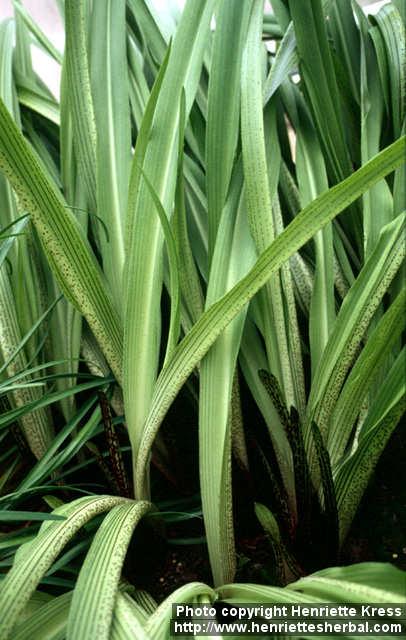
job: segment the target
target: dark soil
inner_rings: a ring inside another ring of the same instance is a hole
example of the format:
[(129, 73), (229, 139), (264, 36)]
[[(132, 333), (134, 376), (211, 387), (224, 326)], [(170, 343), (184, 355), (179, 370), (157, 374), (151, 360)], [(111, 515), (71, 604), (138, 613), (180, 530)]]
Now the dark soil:
[[(344, 565), (367, 561), (377, 561), (390, 562), (406, 571), (406, 432), (400, 425), (390, 440), (367, 490), (341, 554), (339, 564)], [(140, 568), (136, 559), (136, 583), (149, 591), (160, 602), (175, 589), (191, 581), (200, 581), (211, 585), (211, 575), (206, 545), (174, 545), (162, 543), (160, 558), (155, 572), (151, 572), (151, 565), (146, 564), (144, 574), (140, 576)], [(272, 548), (257, 523), (252, 506), (251, 513), (247, 511), (251, 490), (246, 486), (244, 505), (242, 509), (235, 506), (237, 566), (236, 581), (266, 584), (276, 584)], [(175, 542), (180, 537), (204, 535), (203, 525), (196, 523), (185, 528), (184, 524), (167, 529), (167, 538)]]

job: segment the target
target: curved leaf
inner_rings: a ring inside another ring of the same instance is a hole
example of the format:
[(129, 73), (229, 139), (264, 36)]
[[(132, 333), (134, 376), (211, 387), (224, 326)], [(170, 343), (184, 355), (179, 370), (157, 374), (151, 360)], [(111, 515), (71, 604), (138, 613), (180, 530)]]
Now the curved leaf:
[(128, 502), (115, 506), (108, 514), (99, 528), (83, 563), (74, 591), (69, 616), (67, 631), (67, 640), (108, 640), (110, 636), (110, 630), (121, 571), (128, 545), (134, 530), (139, 521), (148, 511), (153, 506), (146, 502)]
[(392, 171), (403, 162), (406, 138), (402, 138), (379, 154), (372, 160), (348, 178), (320, 196), (306, 207), (260, 256), (251, 271), (222, 298), (208, 309), (178, 346), (157, 380), (150, 406), (148, 418), (143, 426), (142, 443), (136, 463), (136, 493), (139, 498), (145, 495), (146, 468), (151, 447), (162, 420), (171, 403), (184, 382), (224, 329), (269, 278), (280, 266), (322, 227), (378, 180)]

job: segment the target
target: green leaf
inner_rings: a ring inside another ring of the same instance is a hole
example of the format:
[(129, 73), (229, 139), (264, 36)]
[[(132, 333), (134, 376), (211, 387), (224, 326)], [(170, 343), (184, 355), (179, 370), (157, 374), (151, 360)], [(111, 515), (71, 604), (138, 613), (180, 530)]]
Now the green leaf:
[(237, 0), (220, 0), (216, 14), (216, 29), (214, 35), (208, 90), (208, 105), (206, 135), (206, 174), (209, 228), (209, 260), (211, 260), (215, 244), (215, 239), (230, 183), (237, 144), (239, 129), (240, 75), (243, 44), (245, 40), (249, 15), (252, 3), (248, 1), (242, 4)]
[(20, 104), (28, 108), (46, 118), (55, 124), (59, 126), (60, 122), (60, 116), (59, 107), (57, 103), (48, 98), (45, 98), (29, 90), (22, 88), (18, 88), (18, 99)]
[(168, 632), (174, 604), (200, 604), (203, 602), (213, 602), (215, 595), (214, 590), (205, 584), (197, 582), (191, 582), (177, 589), (161, 603), (149, 618), (145, 627), (148, 634), (155, 640), (166, 640), (168, 636)]
[[(313, 377), (331, 332), (335, 317), (334, 282), (333, 253), (333, 229), (331, 224), (327, 226), (314, 236), (315, 254), (315, 268), (309, 315), (309, 333), (311, 357), (311, 371)], [(327, 174), (322, 153), (317, 139), (317, 135), (308, 113), (301, 103), (298, 103), (298, 120), (296, 128), (297, 141), (296, 146), (296, 170), (302, 205), (306, 205), (328, 188)]]
[(382, 7), (374, 18), (381, 32), (386, 51), (388, 66), (388, 76), (391, 100), (391, 109), (393, 132), (395, 138), (401, 134), (405, 116), (406, 92), (406, 71), (404, 61), (406, 46), (406, 41), (405, 26), (403, 23), (401, 15), (394, 4), (391, 3), (386, 6)]
[(369, 562), (357, 564), (346, 567), (328, 568), (304, 578), (288, 586), (289, 590), (295, 591), (297, 590), (326, 602), (357, 603), (375, 603), (406, 602), (405, 587), (406, 573), (389, 564)]
[[(129, 195), (128, 212), (129, 230), (125, 278), (124, 393), (126, 416), (133, 452), (137, 455), (146, 416), (149, 408), (157, 373), (160, 341), (160, 302), (162, 283), (162, 253), (163, 233), (157, 216), (151, 216), (150, 209), (154, 201), (144, 180), (134, 195)], [(164, 209), (170, 214), (176, 185), (179, 111), (183, 89), (185, 93), (185, 114), (189, 114), (200, 76), (203, 54), (215, 0), (207, 0), (197, 3), (189, 0), (185, 7), (173, 41), (167, 66), (157, 100), (153, 122), (153, 134), (149, 140), (142, 166)]]
[(294, 469), (292, 453), (285, 428), (279, 417), (278, 412), (269, 394), (258, 376), (258, 370), (266, 370), (268, 364), (261, 339), (253, 323), (248, 314), (246, 319), (239, 358), (244, 377), (256, 403), (264, 418), (276, 457), (281, 477), (289, 503), (289, 510), (294, 519), (296, 515), (296, 507)]
[(317, 425), (314, 421), (311, 426), (313, 439), (315, 445), (320, 473), (323, 492), (323, 501), (322, 508), (325, 525), (325, 535), (327, 539), (329, 555), (332, 561), (337, 560), (338, 550), (338, 516), (337, 503), (333, 480), (330, 456)]
[(404, 374), (406, 363), (406, 351), (404, 347), (389, 372), (371, 407), (352, 452), (346, 457), (335, 471), (335, 482), (340, 522), (340, 539), (344, 541), (363, 494), (366, 488), (380, 456), (389, 438), (400, 419), (405, 409), (405, 381)]
[(295, 2), (295, 0), (289, 0), (289, 6), (294, 26), (301, 71), (318, 131), (335, 181), (341, 180), (350, 173), (350, 165), (348, 151), (345, 144), (344, 125), (341, 109), (341, 100), (333, 65), (331, 49), (328, 42), (325, 18), (323, 11), (322, 0), (314, 0), (310, 3)]
[(361, 403), (366, 396), (373, 382), (378, 376), (392, 348), (402, 332), (402, 323), (406, 302), (406, 290), (402, 290), (379, 321), (351, 371), (346, 381), (334, 410), (328, 436), (328, 446), (333, 464), (338, 461), (343, 454), (351, 434), (354, 423), (360, 410)]
[[(405, 249), (403, 240), (406, 221), (406, 215), (401, 215), (383, 229), (374, 251), (364, 265), (358, 277), (345, 298), (335, 323), (334, 327), (313, 381), (308, 403), (308, 420), (316, 422), (323, 436), (327, 437), (331, 419), (339, 394), (347, 373), (355, 358), (357, 350), (375, 312), (390, 284), (402, 263)], [(309, 436), (309, 422), (308, 422), (305, 436)]]
[(30, 411), (34, 411), (40, 408), (45, 407), (53, 403), (71, 395), (88, 389), (92, 389), (106, 385), (106, 379), (102, 378), (97, 379), (89, 382), (77, 385), (76, 386), (65, 390), (53, 392), (49, 392), (46, 394), (41, 394), (40, 397), (33, 400), (28, 403), (10, 411), (0, 416), (0, 427), (4, 428), (9, 425), (21, 416), (24, 415)]
[(13, 0), (13, 5), (15, 10), (22, 18), (27, 28), (33, 35), (39, 44), (54, 60), (60, 64), (62, 63), (62, 55), (47, 37), (30, 15), (20, 1), (21, 0)]
[(44, 604), (29, 617), (21, 622), (16, 628), (13, 634), (13, 640), (62, 640), (65, 636), (68, 613), (72, 597), (72, 592), (67, 592), (62, 595), (52, 599), (48, 602)]
[(21, 511), (0, 511), (0, 521), (5, 522), (21, 521), (54, 520), (65, 520), (66, 518), (62, 516), (50, 513), (37, 512)]
[(187, 226), (187, 218), (185, 198), (184, 159), (183, 147), (184, 143), (184, 95), (181, 104), (179, 125), (180, 129), (179, 138), (179, 152), (178, 173), (175, 197), (175, 210), (172, 219), (172, 223), (179, 263), (179, 284), (181, 292), (182, 313), (181, 320), (183, 329), (186, 333), (202, 314), (204, 304), (203, 295)]
[(107, 515), (97, 532), (80, 571), (73, 595), (69, 616), (67, 631), (67, 640), (108, 640), (110, 636), (110, 631), (121, 571), (129, 543), (134, 530), (139, 521), (151, 507), (150, 503), (128, 501), (114, 507)]
[[(14, 242), (16, 237), (18, 237), (25, 227), (29, 221), (28, 214), (22, 216), (5, 227), (2, 228), (0, 232), (0, 241), (2, 240), (0, 247), (0, 268), (6, 258), (6, 257)], [(11, 234), (6, 234), (7, 230), (11, 230), (14, 232)]]
[[(352, 168), (346, 132), (350, 127), (343, 106), (343, 92), (340, 92), (333, 62), (333, 51), (328, 39), (326, 22), (322, 0), (312, 0), (312, 2), (299, 2), (289, 0), (289, 6), (294, 26), (300, 65), (300, 72), (314, 121), (326, 160), (329, 177), (334, 184), (350, 175)], [(360, 251), (362, 246), (362, 234), (359, 208), (354, 205), (349, 213), (343, 216), (342, 223), (348, 234), (354, 238), (353, 246)]]
[[(263, 12), (263, 3), (259, 0), (254, 0), (252, 8), (247, 39), (243, 53), (241, 88), (241, 127), (242, 149), (246, 195), (247, 211), (250, 229), (258, 254), (265, 250), (275, 238), (276, 232), (272, 202), (274, 195), (270, 188), (265, 142), (264, 117), (262, 108), (261, 57), (262, 44), (261, 39)], [(277, 378), (281, 385), (287, 405), (299, 407), (299, 394), (290, 365), (287, 330), (284, 312), (280, 275), (275, 273), (258, 296), (258, 307), (270, 370)], [(270, 168), (277, 177), (280, 159), (274, 151), (274, 165)]]
[(240, 584), (226, 585), (216, 590), (220, 599), (237, 605), (241, 603), (285, 603), (289, 604), (298, 603), (375, 603), (406, 602), (405, 589), (406, 573), (389, 564), (369, 562), (343, 567), (327, 568), (290, 584), (285, 588), (258, 585)]
[[(235, 561), (231, 485), (231, 399), (236, 364), (246, 312), (245, 308), (222, 334), (202, 361), (200, 369), (199, 434), (199, 462), (202, 503), (211, 567), (216, 585), (233, 580), (235, 569)], [(224, 208), (218, 230), (206, 296), (207, 309), (245, 275), (255, 260), (255, 249), (249, 234), (242, 190), (243, 186), (241, 161), (232, 178), (229, 197)]]
[(347, 179), (323, 194), (307, 206), (261, 255), (250, 272), (225, 295), (208, 309), (176, 348), (170, 360), (161, 373), (155, 387), (147, 420), (143, 428), (142, 444), (136, 462), (136, 493), (139, 498), (145, 495), (145, 473), (151, 447), (162, 420), (181, 386), (224, 329), (269, 278), (271, 274), (276, 272), (282, 264), (319, 230), (374, 183), (392, 171), (402, 163), (405, 149), (405, 138), (402, 138), (382, 152)]
[(62, 290), (68, 298), (81, 312), (87, 320), (97, 339), (117, 379), (121, 380), (122, 331), (118, 314), (112, 303), (110, 294), (90, 246), (76, 220), (68, 209), (58, 189), (49, 179), (33, 151), (22, 136), (7, 110), (3, 102), (0, 102), (0, 168), (8, 178), (19, 198), (21, 206), (28, 210), (39, 235), (45, 252)]
[(152, 185), (144, 172), (141, 168), (143, 178), (149, 189), (158, 215), (161, 223), (165, 239), (169, 265), (169, 274), (170, 280), (169, 291), (171, 303), (168, 336), (164, 362), (165, 363), (175, 348), (179, 338), (180, 330), (180, 287), (179, 262), (176, 244), (168, 218), (166, 213)]
[(110, 284), (117, 307), (121, 310), (122, 300), (122, 281), (125, 258), (125, 214), (126, 210), (131, 157), (131, 140), (126, 40), (125, 0), (109, 0), (95, 3), (89, 20), (90, 66), (90, 75), (95, 123), (97, 133), (96, 158), (97, 211), (109, 230), (109, 238), (107, 242), (101, 236), (100, 241), (103, 262), (103, 269)]
[[(361, 161), (365, 162), (379, 151), (383, 125), (384, 101), (379, 75), (376, 71), (378, 62), (369, 31), (370, 24), (360, 9), (357, 13), (360, 22), (361, 38), (361, 125)], [(373, 187), (369, 192), (365, 193), (362, 200), (363, 204), (364, 246), (365, 257), (369, 256), (378, 239), (381, 228), (391, 220), (394, 214), (393, 205), (393, 200), (389, 186), (385, 180)]]
[(360, 37), (351, 4), (351, 2), (343, 3), (338, 0), (332, 0), (329, 12), (328, 30), (332, 34), (335, 46), (336, 64), (342, 65), (345, 75), (348, 79), (351, 90), (352, 96), (356, 104), (360, 103), (359, 89), (360, 79)]
[[(10, 377), (18, 371), (24, 371), (28, 365), (24, 348), (29, 339), (35, 332), (48, 314), (50, 309), (39, 319), (25, 337), (21, 339), (17, 310), (13, 294), (11, 282), (3, 266), (0, 272), (0, 353), (2, 354), (3, 364), (0, 368), (0, 375), (6, 372)], [(25, 437), (31, 450), (38, 459), (43, 455), (50, 444), (53, 436), (53, 429), (49, 419), (49, 415), (43, 410), (31, 414), (27, 406), (36, 407), (41, 397), (41, 389), (29, 386), (30, 379), (25, 378), (26, 388), (14, 388), (10, 397), (14, 412), (21, 419), (20, 423)]]
[(287, 580), (286, 577), (291, 578), (291, 576), (297, 577), (300, 573), (293, 558), (286, 548), (280, 530), (278, 523), (272, 512), (265, 506), (259, 503), (255, 503), (255, 513), (261, 525), (266, 533), (269, 537), (275, 556), (275, 560), (277, 567), (277, 575), (280, 583), (284, 585)]
[(272, 63), (271, 68), (264, 84), (263, 93), (265, 106), (279, 87), (296, 67), (298, 62), (298, 58), (296, 48), (296, 42), (293, 23), (290, 23), (279, 46), (275, 57)]
[(21, 546), (15, 557), (14, 565), (2, 583), (0, 594), (0, 608), (2, 615), (0, 622), (0, 636), (3, 640), (7, 640), (13, 630), (21, 612), (39, 583), (61, 551), (79, 529), (95, 516), (108, 510), (125, 501), (123, 498), (107, 496), (81, 498), (59, 508), (54, 511), (55, 515), (66, 516), (62, 523), (44, 522), (37, 537), (33, 541)]
[(90, 207), (94, 213), (97, 209), (97, 188), (96, 184), (97, 150), (97, 138), (95, 118), (91, 89), (87, 42), (88, 35), (86, 30), (87, 20), (87, 5), (86, 0), (65, 0), (66, 40), (64, 62), (66, 69), (66, 76), (69, 88), (69, 100), (72, 118), (74, 145), (82, 175), (83, 182), (85, 186)]
[[(91, 398), (89, 401), (83, 404), (78, 412), (72, 418), (58, 433), (54, 438), (51, 445), (47, 450), (42, 457), (30, 471), (26, 475), (18, 487), (17, 492), (25, 490), (41, 483), (52, 471), (55, 466), (55, 458), (62, 463), (66, 461), (61, 459), (63, 455), (56, 453), (63, 443), (78, 426), (81, 420), (95, 403), (95, 398)], [(74, 437), (71, 446), (74, 442)]]
[[(30, 339), (34, 335), (38, 328), (44, 321), (47, 317), (54, 309), (60, 300), (60, 297), (55, 300), (45, 312), (33, 325), (25, 336), (20, 340), (18, 345), (11, 353), (7, 355), (4, 362), (0, 368), (0, 374), (2, 374), (17, 357), (21, 352), (24, 346)], [(23, 370), (27, 367), (22, 367)], [(10, 347), (10, 341), (9, 344)]]
[(152, 640), (151, 636), (145, 631), (144, 620), (140, 613), (139, 608), (128, 594), (118, 592), (114, 609), (110, 635), (111, 640), (134, 640), (135, 637), (138, 640)]

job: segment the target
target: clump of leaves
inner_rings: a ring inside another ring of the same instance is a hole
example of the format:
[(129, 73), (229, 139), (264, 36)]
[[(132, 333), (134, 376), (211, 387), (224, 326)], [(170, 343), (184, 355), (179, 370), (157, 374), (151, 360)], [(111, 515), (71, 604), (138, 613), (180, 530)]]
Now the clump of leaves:
[[(25, 637), (49, 627), (49, 638), (167, 637), (171, 603), (221, 599), (285, 601), (400, 601), (405, 578), (391, 566), (367, 565), (321, 571), (284, 588), (233, 584), (236, 567), (232, 459), (253, 479), (258, 464), (268, 472), (270, 496), (255, 507), (258, 517), (271, 539), (280, 579), (286, 583), (328, 564), (335, 564), (363, 493), (379, 457), (404, 410), (405, 353), (401, 339), (405, 294), (401, 273), (404, 256), (405, 115), (404, 12), (400, 1), (389, 2), (372, 19), (353, 2), (273, 0), (273, 13), (265, 13), (263, 0), (188, 0), (181, 14), (157, 15), (148, 0), (67, 0), (57, 3), (65, 20), (65, 52), (58, 52), (18, 0), (14, 0), (15, 16), (0, 25), (0, 306), (1, 396), (8, 401), (0, 421), (6, 469), (1, 478), (3, 519), (17, 522), (30, 499), (39, 500), (29, 528), (8, 532), (0, 542), (7, 574), (0, 588), (0, 638)], [(185, 500), (162, 428), (170, 422), (174, 446), (185, 436), (168, 413), (179, 392), (182, 411), (199, 424), (192, 456), (199, 473), (202, 512), (214, 586), (188, 583), (159, 605), (119, 580), (133, 530), (142, 518), (151, 519), (158, 491), (150, 460), (181, 503)], [(61, 68), (61, 96), (57, 100), (32, 68), (31, 41)], [(271, 454), (253, 457), (245, 442), (251, 418), (244, 408), (253, 401), (268, 431)], [(80, 483), (80, 473), (97, 467), (93, 485)], [(130, 499), (126, 469), (130, 452), (134, 494)], [(42, 496), (54, 509), (51, 518), (43, 512)], [(21, 433), (35, 459), (21, 447)], [(82, 529), (86, 534), (76, 543), (72, 538)], [(56, 597), (44, 596), (43, 583)], [(34, 518), (46, 519), (38, 531)]]

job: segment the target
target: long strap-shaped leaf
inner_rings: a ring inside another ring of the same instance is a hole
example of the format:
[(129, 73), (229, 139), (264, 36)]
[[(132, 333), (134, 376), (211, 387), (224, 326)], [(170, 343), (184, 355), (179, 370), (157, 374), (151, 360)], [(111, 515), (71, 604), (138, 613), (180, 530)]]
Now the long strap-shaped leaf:
[(241, 58), (251, 4), (250, 0), (242, 3), (237, 0), (222, 0), (219, 4), (216, 20), (208, 93), (208, 106), (206, 140), (206, 170), (209, 228), (209, 260), (213, 253), (218, 226), (229, 186), (237, 143), (239, 126), (239, 103)]
[(74, 144), (87, 193), (89, 203), (92, 210), (96, 212), (96, 152), (97, 138), (94, 111), (91, 93), (87, 44), (86, 17), (86, 5), (84, 0), (68, 0), (65, 4), (66, 30), (66, 42), (65, 59), (66, 71), (70, 89), (70, 100), (74, 133)]
[(58, 126), (60, 125), (60, 112), (58, 103), (50, 98), (45, 97), (38, 91), (37, 93), (29, 88), (19, 85), (18, 88), (18, 99), (19, 103), (46, 118)]
[(53, 598), (41, 607), (38, 611), (34, 611), (28, 619), (24, 619), (18, 626), (13, 634), (13, 640), (35, 640), (41, 638), (48, 640), (58, 640), (65, 637), (66, 627), (69, 609), (72, 597), (72, 592), (70, 591), (60, 596)]
[(259, 585), (234, 584), (224, 586), (216, 590), (220, 599), (235, 603), (250, 602), (263, 602), (272, 603), (283, 602), (289, 604), (303, 602), (313, 603), (322, 602), (340, 603), (405, 602), (405, 573), (392, 565), (385, 563), (375, 563), (371, 562), (342, 567), (328, 568), (294, 582), (283, 588)]
[(268, 363), (264, 351), (262, 342), (253, 322), (249, 318), (248, 314), (245, 323), (244, 332), (241, 344), (239, 359), (245, 380), (258, 407), (263, 416), (268, 429), (283, 484), (289, 504), (289, 512), (295, 516), (296, 512), (295, 483), (293, 471), (294, 467), (291, 449), (285, 428), (281, 421), (277, 410), (269, 394), (260, 380), (257, 371), (267, 370)]
[(96, 174), (98, 214), (104, 221), (109, 231), (108, 243), (101, 235), (100, 240), (103, 258), (103, 267), (115, 297), (118, 308), (122, 301), (121, 286), (125, 258), (124, 243), (124, 232), (131, 154), (131, 141), (126, 41), (125, 0), (107, 0), (93, 5), (90, 23), (90, 40), (91, 48), (90, 71), (94, 111), (97, 133), (97, 167)]
[[(70, 606), (72, 598), (72, 590), (58, 597), (52, 598), (38, 609), (35, 609), (28, 619), (24, 619), (18, 626), (13, 634), (13, 640), (65, 640)], [(118, 591), (116, 595), (112, 622), (109, 637), (113, 640), (151, 640), (144, 627), (145, 621), (140, 614), (137, 605), (127, 593)], [(48, 595), (37, 591), (34, 595)]]
[(22, 232), (24, 228), (29, 221), (28, 215), (24, 215), (17, 219), (6, 227), (0, 230), (0, 267), (1, 267), (9, 251), (14, 243), (16, 239)]
[[(406, 43), (406, 33), (404, 21), (401, 14), (401, 7), (392, 2), (384, 6), (376, 16), (377, 27), (371, 28), (371, 34), (379, 29), (384, 50), (380, 53), (387, 59), (387, 77), (381, 78), (381, 83), (389, 80), (388, 84), (391, 110), (391, 123), (393, 127), (393, 133), (394, 139), (405, 132), (406, 122), (406, 67), (405, 63)], [(404, 209), (406, 198), (406, 167), (395, 172), (393, 191), (394, 205), (394, 213), (396, 214)]]
[(388, 564), (371, 562), (345, 567), (335, 567), (326, 569), (301, 579), (289, 585), (288, 590), (303, 592), (307, 597), (311, 596), (322, 599), (322, 601), (359, 603), (374, 602), (378, 603), (401, 602), (406, 602), (405, 589), (405, 573)]
[[(154, 204), (146, 182), (131, 179), (128, 201), (128, 224), (129, 233), (125, 280), (125, 299), (124, 366), (125, 376), (124, 396), (127, 422), (134, 455), (138, 452), (142, 431), (149, 408), (156, 379), (160, 342), (160, 303), (162, 283), (162, 251), (163, 235), (158, 217), (150, 214)], [(152, 131), (143, 159), (142, 168), (152, 184), (163, 207), (169, 214), (173, 203), (176, 181), (178, 146), (177, 147), (179, 112), (183, 87), (185, 92), (185, 112), (187, 117), (194, 99), (201, 71), (202, 60), (215, 0), (203, 0), (197, 3), (189, 0), (184, 9), (171, 49), (167, 66), (157, 100), (152, 126)]]
[(168, 290), (170, 295), (171, 305), (167, 343), (164, 364), (178, 342), (180, 330), (180, 295), (179, 272), (179, 261), (175, 239), (166, 213), (152, 185), (143, 171), (143, 177), (149, 189), (158, 215), (161, 223), (165, 239), (169, 266), (169, 283)]
[(290, 23), (282, 39), (263, 88), (264, 104), (267, 103), (278, 88), (294, 68), (296, 67), (298, 59), (296, 49), (296, 41), (293, 27), (293, 23)]
[(140, 611), (140, 609), (137, 605), (127, 593), (118, 592), (116, 600), (110, 634), (111, 640), (153, 640), (147, 632), (144, 625), (145, 620)]
[[(216, 585), (234, 580), (235, 562), (231, 486), (231, 414), (230, 407), (234, 374), (246, 312), (246, 308), (227, 328), (201, 363), (200, 377), (199, 428), (199, 463), (202, 504), (210, 561)], [(214, 251), (206, 299), (207, 306), (219, 298), (246, 274), (255, 260), (255, 249), (248, 228), (242, 190), (243, 182), (241, 161), (231, 181), (230, 194), (223, 211)]]
[(389, 83), (392, 111), (392, 120), (395, 136), (400, 134), (404, 122), (406, 106), (405, 100), (406, 96), (406, 71), (404, 60), (406, 45), (406, 40), (405, 27), (400, 13), (393, 3), (388, 4), (377, 15), (375, 19), (382, 35), (386, 50), (388, 62), (389, 79)]
[(326, 546), (329, 557), (334, 562), (336, 561), (338, 552), (338, 518), (337, 503), (334, 488), (330, 457), (327, 449), (324, 444), (323, 439), (317, 425), (313, 422), (311, 426), (313, 438), (317, 455), (323, 491), (323, 514), (325, 522), (324, 533), (327, 542)]
[(75, 588), (70, 609), (67, 632), (67, 640), (108, 640), (121, 571), (127, 549), (134, 529), (145, 513), (151, 508), (151, 504), (147, 502), (129, 502), (115, 506), (106, 517), (97, 532), (81, 569)]
[[(241, 79), (241, 127), (242, 151), (246, 189), (247, 212), (251, 233), (259, 255), (274, 240), (276, 233), (273, 213), (271, 204), (273, 196), (270, 192), (264, 130), (264, 122), (262, 106), (261, 59), (261, 40), (263, 9), (262, 0), (257, 0), (253, 3), (250, 19), (247, 39), (242, 60)], [(288, 406), (298, 406), (298, 394), (294, 384), (289, 358), (286, 326), (281, 283), (279, 274), (275, 272), (260, 295), (261, 321), (264, 327), (264, 337), (270, 369), (280, 382)], [(280, 157), (274, 153), (270, 169), (275, 175), (279, 174)]]
[(28, 29), (36, 39), (38, 43), (57, 63), (62, 64), (62, 55), (47, 37), (36, 22), (33, 19), (19, 0), (13, 2), (15, 11), (19, 13)]
[(277, 570), (278, 582), (284, 584), (292, 575), (296, 577), (300, 575), (296, 562), (286, 547), (282, 538), (277, 520), (272, 512), (264, 505), (259, 503), (255, 503), (255, 513), (260, 523), (268, 537), (273, 549)]
[(6, 175), (17, 194), (21, 205), (31, 213), (31, 218), (41, 239), (43, 247), (60, 286), (66, 296), (86, 318), (98, 341), (117, 379), (121, 382), (122, 329), (117, 311), (113, 306), (110, 295), (98, 264), (90, 247), (73, 215), (66, 206), (62, 196), (45, 172), (38, 158), (24, 139), (2, 101), (0, 101), (0, 168)]
[(405, 395), (397, 402), (374, 428), (363, 438), (356, 452), (340, 470), (340, 474), (338, 478), (339, 485), (337, 493), (339, 511), (340, 541), (344, 542), (363, 495), (366, 489), (380, 457), (392, 433), (406, 409)]
[(393, 430), (396, 426), (405, 408), (405, 396), (406, 384), (404, 375), (406, 364), (406, 348), (403, 348), (386, 377), (384, 382), (372, 404), (368, 415), (362, 427), (359, 437), (359, 441), (354, 452), (343, 461), (336, 470), (335, 483), (339, 513), (341, 541), (344, 541), (363, 494), (380, 456)]
[[(10, 279), (4, 267), (0, 271), (0, 353), (5, 363), (0, 368), (0, 375), (5, 368), (8, 376), (14, 376), (17, 372), (26, 370), (28, 364), (18, 322), (18, 313), (16, 308)], [(24, 435), (31, 450), (38, 460), (42, 457), (52, 442), (53, 430), (46, 410), (42, 409), (35, 412), (21, 412), (20, 422)], [(42, 390), (27, 385), (26, 388), (16, 389), (12, 395), (13, 403), (17, 409), (36, 402), (41, 398)], [(29, 383), (29, 376), (23, 381)]]
[[(4, 356), (0, 372), (6, 371), (8, 377), (26, 368), (29, 359), (36, 359), (35, 352), (38, 346), (44, 325), (37, 324), (36, 329), (32, 326), (43, 313), (48, 303), (46, 297), (41, 269), (39, 268), (37, 242), (33, 235), (32, 225), (28, 225), (9, 256), (14, 272), (18, 271), (17, 281), (20, 286), (13, 288), (13, 278), (4, 267), (0, 272), (0, 353)], [(17, 34), (29, 36), (18, 18), (15, 25), (7, 21), (0, 25), (0, 96), (17, 123), (20, 119), (20, 112), (13, 98), (14, 85), (12, 73), (13, 63), (17, 64), (19, 57), (13, 48), (14, 26)], [(42, 456), (52, 440), (53, 432), (49, 411), (42, 409), (34, 413), (21, 413), (20, 425), (32, 451), (38, 459)], [(19, 214), (16, 201), (11, 188), (4, 176), (0, 176), (0, 224), (8, 228), (11, 221), (16, 220), (16, 225), (11, 227), (11, 232), (19, 233), (22, 229), (21, 224), (27, 223), (28, 217), (18, 220)], [(24, 389), (17, 389), (9, 396), (12, 406), (23, 406), (28, 402), (38, 400), (41, 396), (41, 389), (28, 386)], [(15, 238), (10, 236), (0, 247), (0, 264)], [(36, 333), (41, 325), (40, 333)], [(27, 332), (31, 335), (23, 337)], [(25, 382), (29, 380), (28, 375)]]
[(180, 115), (179, 153), (178, 164), (178, 174), (175, 197), (175, 209), (172, 220), (172, 224), (178, 257), (179, 265), (179, 283), (181, 294), (181, 303), (182, 307), (181, 320), (185, 333), (187, 333), (203, 312), (203, 294), (188, 232), (185, 197), (185, 188), (183, 156), (184, 137), (182, 133), (184, 126), (184, 100), (182, 100)]
[[(328, 340), (335, 318), (334, 295), (333, 244), (333, 232), (332, 225), (328, 225), (323, 229), (314, 236), (315, 253), (315, 272), (309, 316), (309, 335), (311, 358), (311, 371), (313, 375)], [(298, 102), (298, 120), (296, 128), (297, 139), (296, 154), (296, 169), (302, 205), (309, 203), (329, 186), (323, 156), (317, 139), (317, 135), (302, 102)]]
[(271, 274), (276, 272), (286, 260), (310, 239), (321, 228), (377, 181), (392, 171), (403, 162), (406, 138), (403, 137), (388, 147), (350, 177), (323, 194), (307, 206), (261, 255), (250, 272), (221, 299), (208, 309), (178, 346), (167, 365), (162, 371), (156, 383), (148, 417), (144, 428), (141, 446), (136, 466), (136, 492), (138, 497), (143, 496), (145, 491), (145, 473), (151, 447), (162, 420), (181, 386), (227, 325), (266, 282)]
[[(294, 26), (302, 78), (325, 155), (329, 173), (335, 184), (351, 173), (351, 165), (345, 131), (349, 124), (344, 118), (344, 111), (342, 107), (342, 94), (340, 95), (333, 59), (332, 49), (328, 39), (327, 26), (325, 11), (322, 0), (313, 0), (309, 2), (297, 2), (293, 0), (289, 0), (289, 7)], [(342, 223), (351, 231), (355, 241), (361, 248), (361, 228), (358, 209), (354, 207), (351, 211), (351, 215), (345, 214), (342, 219)]]
[(3, 582), (0, 594), (0, 609), (2, 616), (0, 623), (0, 640), (8, 640), (19, 615), (40, 581), (64, 547), (81, 527), (98, 514), (109, 510), (118, 504), (129, 501), (123, 498), (108, 496), (92, 496), (79, 499), (55, 510), (54, 514), (67, 516), (65, 521), (55, 523), (49, 520), (43, 524), (37, 537), (32, 541), (21, 547), (16, 555), (14, 565)]
[(314, 420), (324, 436), (326, 436), (333, 410), (346, 375), (355, 357), (356, 351), (381, 300), (402, 263), (405, 254), (404, 237), (406, 222), (406, 215), (401, 215), (383, 229), (379, 241), (347, 295), (338, 315), (331, 335), (313, 382), (308, 404), (308, 419), (306, 435), (310, 439), (310, 422)]
[(343, 130), (343, 122), (341, 105), (331, 49), (329, 45), (325, 18), (322, 0), (314, 0), (310, 2), (298, 2), (290, 0), (289, 6), (294, 26), (301, 71), (315, 120), (336, 182), (347, 175), (350, 169), (350, 163)]
[(204, 583), (195, 582), (191, 582), (175, 590), (169, 597), (164, 600), (150, 617), (147, 622), (146, 626), (146, 630), (154, 640), (167, 640), (169, 628), (169, 624), (172, 617), (172, 605), (177, 604), (186, 604), (199, 603), (200, 599), (204, 598), (206, 602), (213, 602), (215, 597), (215, 591)]
[[(382, 118), (384, 107), (384, 97), (377, 67), (378, 63), (369, 31), (371, 24), (360, 8), (357, 15), (359, 21), (361, 40), (360, 90), (361, 104), (361, 162), (365, 162), (379, 151), (383, 125)], [(395, 213), (391, 191), (388, 184), (383, 181), (375, 186), (362, 197), (363, 211), (364, 259), (369, 256), (378, 239), (381, 228), (391, 220)]]
[(403, 289), (381, 319), (369, 339), (360, 356), (349, 374), (334, 411), (328, 437), (328, 447), (333, 464), (339, 460), (344, 451), (351, 433), (352, 428), (359, 412), (360, 405), (374, 380), (378, 375), (394, 344), (402, 332), (404, 314), (406, 303), (406, 289)]

